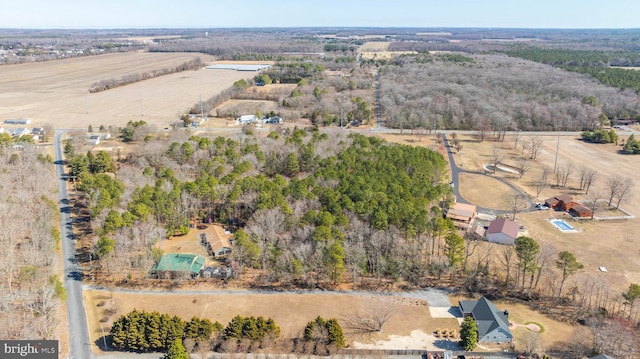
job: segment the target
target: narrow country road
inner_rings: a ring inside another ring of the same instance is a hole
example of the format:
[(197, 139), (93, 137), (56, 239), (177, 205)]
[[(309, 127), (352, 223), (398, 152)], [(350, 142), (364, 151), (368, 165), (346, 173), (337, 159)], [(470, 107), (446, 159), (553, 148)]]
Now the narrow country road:
[(88, 359), (92, 357), (87, 321), (84, 305), (82, 286), (82, 274), (77, 264), (75, 238), (72, 230), (71, 209), (65, 179), (63, 179), (64, 171), (64, 164), (62, 153), (61, 138), (64, 132), (57, 129), (54, 139), (54, 143), (56, 178), (60, 213), (60, 229), (62, 241), (62, 249), (64, 272), (64, 283), (67, 293), (67, 309), (68, 333), (70, 350), (69, 359)]

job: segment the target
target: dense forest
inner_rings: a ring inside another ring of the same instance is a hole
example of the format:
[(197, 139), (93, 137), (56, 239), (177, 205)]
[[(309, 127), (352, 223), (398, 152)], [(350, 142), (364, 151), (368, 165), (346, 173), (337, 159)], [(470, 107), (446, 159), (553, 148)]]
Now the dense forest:
[(0, 333), (0, 338), (25, 339), (41, 338), (46, 339), (58, 339), (60, 334), (60, 307), (66, 296), (62, 281), (58, 275), (59, 269), (58, 257), (51, 254), (58, 252), (61, 239), (57, 224), (58, 208), (52, 179), (53, 173), (52, 160), (39, 148), (32, 144), (11, 145), (4, 142), (0, 146), (0, 188), (3, 194), (0, 204), (0, 221), (3, 229), (0, 233), (0, 255), (3, 259), (0, 268)]
[(590, 51), (559, 49), (544, 49), (532, 47), (522, 47), (524, 48), (515, 49), (505, 52), (510, 56), (522, 58), (541, 63), (548, 64), (565, 69), (565, 70), (589, 75), (603, 84), (622, 89), (631, 89), (636, 92), (640, 92), (640, 72), (633, 69), (626, 69), (623, 67), (636, 67), (640, 65), (640, 54), (632, 51)]
[[(157, 257), (152, 245), (163, 238), (162, 225), (168, 233), (186, 233), (190, 219), (216, 221), (243, 228), (236, 232), (237, 260), (239, 266), (263, 270), (263, 282), (285, 281), (304, 286), (341, 282), (346, 269), (354, 281), (363, 275), (379, 277), (389, 276), (419, 279), (416, 275), (432, 264), (444, 271), (445, 234), (454, 234), (453, 225), (442, 219), (438, 203), (448, 199), (449, 187), (445, 184), (446, 162), (441, 155), (426, 149), (388, 144), (378, 139), (355, 135), (347, 137), (339, 133), (329, 135), (297, 129), (284, 136), (272, 131), (267, 138), (250, 136), (237, 139), (196, 137), (170, 143), (151, 141), (126, 159), (114, 179), (102, 173), (108, 166), (94, 164), (105, 155), (98, 154), (85, 161), (85, 155), (76, 155), (69, 161), (87, 163), (77, 174), (81, 180), (80, 189), (86, 191), (93, 224), (101, 236), (96, 239), (96, 249), (107, 269), (129, 263), (145, 271)], [(428, 254), (433, 257), (430, 264), (420, 260)], [(378, 238), (374, 245), (367, 240), (368, 235)], [(426, 236), (434, 234), (427, 247)], [(417, 271), (411, 266), (425, 266)], [(405, 240), (393, 240), (399, 236)]]
[(483, 127), (499, 130), (503, 128), (526, 130), (552, 130), (556, 129), (571, 130), (594, 129), (600, 126), (600, 115), (604, 113), (611, 118), (637, 117), (640, 113), (640, 102), (637, 95), (629, 91), (621, 92), (613, 88), (596, 84), (589, 78), (549, 66), (499, 55), (473, 55), (473, 62), (438, 60), (437, 56), (418, 55), (401, 58), (380, 70), (381, 103), (388, 126), (396, 128), (433, 128), (446, 129), (479, 129)]

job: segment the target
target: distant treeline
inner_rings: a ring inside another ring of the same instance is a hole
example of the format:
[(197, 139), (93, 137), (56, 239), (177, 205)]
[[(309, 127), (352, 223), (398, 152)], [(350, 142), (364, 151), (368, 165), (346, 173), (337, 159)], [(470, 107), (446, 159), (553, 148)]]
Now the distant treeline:
[(89, 90), (90, 93), (95, 93), (126, 85), (145, 80), (179, 72), (198, 69), (204, 66), (199, 56), (174, 67), (165, 67), (165, 68), (144, 73), (137, 73), (123, 76), (120, 78), (112, 78), (94, 83)]
[(628, 51), (586, 51), (562, 49), (544, 49), (532, 47), (527, 47), (505, 52), (510, 56), (522, 58), (533, 61), (546, 64), (565, 69), (565, 70), (589, 75), (603, 84), (622, 89), (632, 89), (637, 92), (640, 92), (640, 73), (634, 70), (618, 68), (612, 68), (609, 66), (630, 67), (636, 67), (640, 66), (640, 53)]

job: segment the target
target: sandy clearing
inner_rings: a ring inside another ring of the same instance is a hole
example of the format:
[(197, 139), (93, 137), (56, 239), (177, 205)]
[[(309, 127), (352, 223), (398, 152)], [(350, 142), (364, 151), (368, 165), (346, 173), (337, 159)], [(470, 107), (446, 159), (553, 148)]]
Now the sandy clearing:
[[(459, 329), (458, 321), (454, 318), (432, 318), (424, 301), (409, 298), (361, 294), (311, 293), (299, 294), (283, 293), (250, 293), (229, 291), (225, 294), (187, 294), (160, 292), (128, 293), (105, 290), (85, 290), (84, 294), (91, 335), (93, 344), (102, 336), (102, 330), (109, 331), (112, 323), (117, 317), (134, 309), (154, 311), (176, 315), (186, 319), (196, 316), (216, 320), (225, 325), (236, 315), (272, 317), (281, 328), (284, 337), (294, 337), (300, 335), (306, 323), (319, 315), (328, 318), (337, 318), (344, 326), (344, 319), (356, 312), (361, 312), (370, 307), (375, 301), (382, 300), (384, 304), (393, 307), (395, 313), (383, 327), (383, 332), (367, 336), (347, 337), (348, 341), (353, 341), (367, 346), (391, 338), (394, 343), (378, 344), (403, 349), (408, 345), (405, 337), (410, 337), (414, 331), (430, 333), (440, 328)], [(111, 315), (107, 313), (109, 309), (115, 309), (115, 313)], [(422, 345), (420, 341), (409, 345)], [(98, 348), (94, 346), (94, 352), (99, 352)], [(424, 348), (419, 346), (413, 349)]]
[(144, 81), (89, 95), (88, 90), (94, 82), (175, 66), (198, 56), (206, 62), (210, 57), (206, 55), (191, 53), (138, 53), (111, 54), (55, 61), (7, 66), (0, 66), (0, 119), (15, 118), (27, 118), (32, 120), (35, 127), (49, 122), (58, 128), (85, 128), (91, 123), (94, 127), (102, 124), (121, 126), (132, 120), (142, 120), (164, 128), (171, 122), (177, 120), (178, 116), (200, 100), (200, 95), (205, 100), (227, 88), (240, 79), (253, 77), (256, 73), (230, 70), (208, 70), (186, 71)]

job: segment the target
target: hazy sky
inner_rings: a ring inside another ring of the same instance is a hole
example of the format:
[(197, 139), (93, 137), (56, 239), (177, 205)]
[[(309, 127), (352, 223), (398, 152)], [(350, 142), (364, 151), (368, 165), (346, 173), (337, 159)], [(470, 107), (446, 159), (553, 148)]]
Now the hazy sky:
[(416, 0), (296, 0), (77, 0), (0, 0), (0, 28), (165, 28), (272, 27), (331, 26), (376, 27), (506, 27), (529, 28), (640, 28), (640, 0)]

